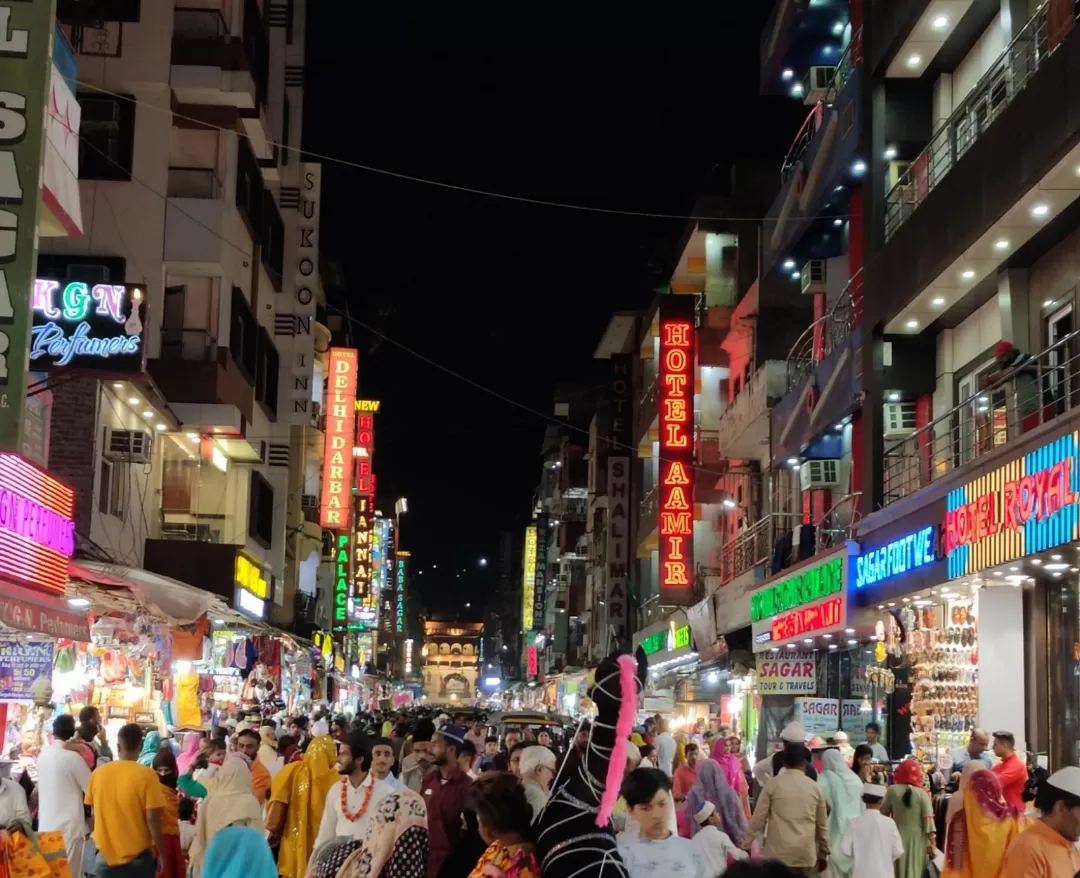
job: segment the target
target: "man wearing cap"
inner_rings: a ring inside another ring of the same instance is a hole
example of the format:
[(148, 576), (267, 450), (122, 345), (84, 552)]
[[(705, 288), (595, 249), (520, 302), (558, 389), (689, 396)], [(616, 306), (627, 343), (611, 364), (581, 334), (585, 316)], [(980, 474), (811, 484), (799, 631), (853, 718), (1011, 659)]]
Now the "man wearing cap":
[(1028, 774), (1026, 765), (1015, 752), (1015, 739), (1012, 733), (1007, 731), (993, 732), (993, 752), (1001, 761), (991, 769), (998, 777), (1001, 784), (1003, 797), (1008, 804), (1016, 808), (1022, 813), (1025, 809), (1023, 794), (1027, 782)]
[(432, 762), (438, 769), (425, 776), (421, 793), (426, 803), (429, 835), (428, 878), (437, 878), (440, 869), (462, 833), (462, 815), (464, 798), (471, 784), (468, 775), (461, 771), (457, 761), (465, 735), (464, 728), (446, 723), (432, 736), (431, 747)]
[(880, 809), (887, 790), (884, 785), (864, 784), (862, 797), (866, 808), (865, 812), (851, 820), (840, 844), (839, 852), (842, 858), (852, 864), (851, 878), (879, 878), (893, 874), (893, 863), (904, 855), (904, 845), (896, 824), (892, 819), (881, 814)]
[[(794, 721), (785, 726), (781, 732), (781, 746), (773, 756), (771, 763), (772, 767), (771, 777), (777, 777), (784, 768), (783, 761), (783, 750), (789, 744), (801, 744), (805, 747), (806, 736), (804, 727), (800, 722)], [(818, 772), (810, 762), (810, 750), (806, 750), (807, 757), (805, 768), (806, 776), (813, 781), (818, 780)], [(759, 781), (764, 787), (764, 782)]]
[(1080, 854), (1075, 847), (1080, 838), (1080, 768), (1069, 766), (1054, 773), (1038, 787), (1034, 803), (1041, 815), (1039, 819), (1028, 823), (1028, 829), (1017, 837), (1008, 848), (1000, 874), (1013, 878), (1071, 878), (1080, 872)]
[(691, 841), (700, 848), (706, 863), (708, 876), (720, 876), (726, 871), (729, 857), (739, 861), (748, 859), (748, 854), (737, 847), (727, 834), (722, 830), (722, 818), (711, 801), (705, 801), (693, 817), (700, 828), (692, 837)]

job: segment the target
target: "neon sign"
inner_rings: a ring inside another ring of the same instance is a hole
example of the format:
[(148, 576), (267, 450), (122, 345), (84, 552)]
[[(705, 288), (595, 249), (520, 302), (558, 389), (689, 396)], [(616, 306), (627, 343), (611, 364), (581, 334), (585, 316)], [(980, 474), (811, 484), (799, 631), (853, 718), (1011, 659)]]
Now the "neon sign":
[(815, 565), (804, 568), (798, 572), (751, 594), (751, 617), (754, 652), (766, 651), (781, 643), (816, 633), (829, 633), (845, 628), (847, 611), (848, 548), (845, 544), (843, 549)]
[(88, 284), (79, 280), (62, 284), (57, 280), (39, 278), (34, 281), (32, 296), (33, 323), (29, 357), (35, 368), (45, 370), (55, 367), (86, 368), (131, 371), (141, 371), (143, 366), (143, 321), (140, 289), (120, 284)]
[(236, 557), (234, 578), (237, 586), (264, 601), (268, 595), (268, 583), (265, 577), (262, 566), (250, 556), (243, 552), (238, 552)]
[(751, 595), (751, 622), (757, 622), (821, 599), (841, 592), (844, 587), (843, 576), (846, 556), (834, 558), (823, 564), (808, 568), (795, 575)]
[(395, 594), (396, 598), (394, 623), (395, 625), (395, 633), (399, 634), (403, 633), (404, 618), (404, 601), (406, 560), (399, 556), (396, 562), (396, 585)]
[(530, 631), (533, 625), (533, 610), (537, 545), (537, 528), (533, 524), (525, 528), (525, 539), (523, 569), (522, 631)]
[(0, 579), (23, 584), (37, 589), (63, 594), (67, 583), (68, 563), (74, 549), (74, 491), (19, 454), (3, 451), (0, 455)]
[(334, 556), (335, 572), (333, 602), (333, 618), (332, 631), (337, 632), (343, 632), (347, 630), (350, 581), (350, 567), (349, 534), (339, 533), (336, 538), (336, 543)]
[(928, 526), (914, 533), (893, 541), (882, 547), (859, 556), (856, 563), (856, 589), (872, 585), (922, 566), (931, 564), (937, 560), (935, 545), (935, 527)]
[(355, 349), (331, 348), (329, 352), (329, 377), (328, 381), (320, 522), (321, 527), (332, 529), (347, 529), (351, 522), (351, 501), (352, 451), (356, 420), (354, 410), (358, 365), (358, 353)]
[(544, 629), (546, 624), (547, 564), (550, 535), (549, 524), (549, 517), (546, 513), (537, 515), (536, 520), (536, 542), (532, 616), (533, 630), (540, 631)]
[(374, 416), (370, 414), (360, 414), (356, 419), (357, 426), (354, 453), (358, 459), (356, 465), (356, 488), (358, 493), (362, 495), (375, 495), (375, 480), (372, 465), (374, 438)]
[(947, 496), (945, 526), (945, 550), (950, 578), (961, 576), (1067, 543), (1080, 538), (1077, 504), (1080, 497), (1080, 470), (1076, 463), (1080, 434), (1073, 431), (951, 492)]
[(377, 601), (373, 601), (370, 593), (371, 583), (372, 549), (372, 524), (370, 496), (360, 495), (355, 498), (355, 515), (352, 580), (349, 596), (349, 615), (361, 621), (360, 630), (367, 625), (374, 625), (377, 619)]
[(770, 640), (774, 643), (802, 636), (807, 634), (832, 628), (840, 624), (843, 618), (844, 598), (836, 597), (816, 605), (809, 606), (775, 618), (771, 620), (770, 633)]
[(659, 488), (660, 598), (662, 603), (687, 604), (693, 575), (693, 486), (694, 474), (692, 463), (693, 391), (693, 324), (687, 319), (667, 319), (660, 324), (659, 428), (660, 470)]
[(365, 412), (378, 413), (381, 406), (381, 401), (375, 400), (358, 399), (355, 403), (356, 412)]
[(674, 650), (691, 646), (690, 629), (688, 625), (657, 632), (642, 640), (641, 647), (646, 655), (651, 655), (663, 651), (674, 651)]

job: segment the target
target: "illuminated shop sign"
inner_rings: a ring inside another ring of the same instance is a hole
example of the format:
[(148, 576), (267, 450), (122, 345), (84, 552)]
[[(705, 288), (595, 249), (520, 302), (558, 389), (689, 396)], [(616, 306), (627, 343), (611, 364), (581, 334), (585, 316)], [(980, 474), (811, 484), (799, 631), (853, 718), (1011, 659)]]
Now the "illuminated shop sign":
[(355, 349), (331, 348), (329, 354), (329, 371), (326, 400), (326, 415), (320, 522), (321, 527), (332, 529), (348, 529), (351, 523), (351, 496), (353, 457), (352, 453), (356, 419), (354, 409), (358, 367), (358, 353)]
[(13, 452), (1, 452), (0, 457), (0, 579), (23, 584), (34, 588), (63, 594), (67, 583), (68, 563), (74, 549), (74, 491), (28, 460)]
[(525, 536), (523, 570), (522, 631), (530, 631), (533, 626), (533, 609), (537, 544), (537, 527), (531, 524), (525, 530)]
[(57, 367), (133, 372), (142, 372), (145, 363), (143, 338), (145, 309), (141, 288), (122, 284), (90, 284), (80, 281), (65, 282), (39, 278), (34, 281), (32, 297), (33, 322), (29, 357), (32, 369), (44, 371)]
[(858, 557), (856, 563), (856, 588), (860, 588), (878, 583), (920, 567), (934, 563), (937, 559), (936, 550), (936, 527), (928, 526), (879, 548), (865, 553)]
[(374, 414), (359, 414), (356, 418), (356, 435), (354, 452), (356, 457), (356, 491), (362, 495), (375, 495), (375, 478), (373, 470), (374, 436)]
[(751, 618), (755, 652), (765, 651), (786, 641), (816, 634), (831, 633), (845, 626), (847, 614), (848, 551), (846, 545), (842, 552), (784, 578), (751, 594)]
[(346, 631), (348, 622), (348, 608), (350, 585), (350, 538), (348, 534), (340, 533), (336, 536), (334, 555), (335, 572), (334, 577), (333, 610), (333, 617), (332, 630), (336, 633)]
[(361, 630), (375, 624), (377, 619), (377, 603), (371, 596), (372, 554), (372, 530), (371, 497), (359, 494), (355, 499), (355, 515), (352, 582), (349, 595), (349, 607), (350, 627), (355, 627)]
[(234, 607), (260, 620), (265, 617), (265, 604), (269, 591), (268, 583), (262, 565), (253, 557), (242, 551), (237, 551), (234, 568)]
[(693, 369), (693, 323), (687, 319), (663, 319), (660, 326), (659, 425), (660, 432), (659, 447), (659, 497), (660, 603), (686, 605), (690, 602), (691, 588), (694, 576), (693, 551)]
[(404, 672), (406, 676), (411, 675), (413, 668), (413, 660), (412, 656), (413, 650), (413, 645), (414, 641), (411, 639), (406, 639), (404, 642)]
[(691, 632), (688, 624), (677, 628), (673, 624), (668, 630), (657, 632), (642, 640), (640, 645), (647, 656), (662, 652), (668, 652), (691, 646)]
[(1080, 473), (1076, 461), (1080, 433), (1073, 431), (949, 493), (946, 500), (945, 548), (949, 578), (959, 577), (1080, 539), (1080, 523), (1077, 512), (1077, 499), (1080, 494)]
[(394, 625), (395, 633), (399, 634), (403, 633), (405, 612), (404, 609), (404, 602), (406, 571), (406, 559), (399, 555), (396, 562), (395, 593), (395, 608)]
[(373, 400), (358, 399), (355, 403), (356, 412), (363, 412), (378, 413), (381, 406), (381, 401)]
[(549, 515), (541, 514), (536, 517), (536, 541), (535, 564), (533, 595), (532, 626), (533, 630), (539, 631), (543, 630), (546, 624), (546, 601), (548, 568), (547, 564), (550, 536)]
[(382, 602), (380, 624), (383, 631), (388, 634), (393, 632), (393, 613), (394, 603), (392, 589), (393, 571), (389, 551), (392, 546), (389, 518), (376, 518), (372, 554), (372, 563), (375, 574), (372, 586), (374, 594), (380, 597)]

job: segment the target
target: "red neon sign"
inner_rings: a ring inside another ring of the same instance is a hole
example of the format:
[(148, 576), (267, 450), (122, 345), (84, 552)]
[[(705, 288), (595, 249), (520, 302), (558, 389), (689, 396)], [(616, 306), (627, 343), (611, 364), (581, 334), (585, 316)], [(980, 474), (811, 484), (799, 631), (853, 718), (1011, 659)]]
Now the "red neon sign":
[(813, 606), (801, 608), (793, 612), (776, 618), (772, 621), (770, 640), (775, 643), (802, 636), (808, 633), (838, 626), (843, 620), (844, 598), (838, 597)]
[(527, 647), (527, 674), (530, 676), (534, 676), (538, 674), (538, 651), (536, 646), (531, 645)]
[(62, 594), (67, 584), (68, 564), (74, 550), (74, 493), (72, 489), (15, 452), (0, 452), (0, 579)]
[(1044, 519), (1077, 502), (1077, 496), (1071, 488), (1073, 458), (1068, 457), (1051, 466), (1015, 480), (1005, 482), (1000, 492), (987, 493), (946, 513), (945, 528), (947, 554), (962, 546), (975, 544), (1004, 530), (1017, 531), (1029, 521)]
[(687, 319), (667, 319), (660, 323), (659, 397), (660, 459), (659, 531), (661, 601), (672, 603), (684, 603), (693, 578), (693, 494), (694, 472), (692, 465), (693, 443), (693, 324)]
[(361, 495), (371, 495), (375, 494), (372, 464), (374, 437), (374, 415), (370, 414), (358, 414), (357, 419), (356, 446), (359, 450), (356, 468), (356, 479), (357, 493)]
[(354, 409), (357, 383), (358, 353), (355, 349), (331, 348), (329, 354), (329, 373), (326, 398), (326, 418), (320, 520), (321, 527), (333, 529), (347, 529), (351, 522), (351, 479), (356, 418)]

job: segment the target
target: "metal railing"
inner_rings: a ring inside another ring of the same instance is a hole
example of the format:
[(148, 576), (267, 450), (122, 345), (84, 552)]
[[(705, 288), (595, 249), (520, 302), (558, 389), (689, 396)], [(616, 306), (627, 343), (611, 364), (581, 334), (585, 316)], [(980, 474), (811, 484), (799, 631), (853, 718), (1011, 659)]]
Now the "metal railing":
[(717, 572), (723, 585), (757, 566), (768, 563), (772, 556), (777, 537), (785, 530), (791, 528), (802, 519), (801, 513), (771, 513), (753, 524), (735, 539), (723, 546), (720, 552), (720, 566)]
[(1078, 329), (1039, 354), (1029, 357), (1017, 367), (989, 375), (985, 386), (927, 425), (914, 431), (902, 440), (886, 446), (884, 452), (884, 506), (914, 493), (934, 481), (988, 453), (1014, 441), (1035, 427), (1080, 405), (1080, 333)]
[[(656, 485), (642, 497), (639, 509), (640, 521), (644, 523), (656, 523), (658, 519), (659, 501), (659, 485)], [(641, 530), (643, 534), (647, 534), (649, 530), (647, 526)]]
[(843, 90), (853, 72), (863, 60), (862, 27), (853, 36), (837, 64), (836, 70), (826, 98), (826, 103), (831, 105)]
[(839, 545), (846, 540), (853, 539), (855, 528), (862, 517), (861, 503), (862, 491), (847, 494), (840, 499), (815, 523), (815, 555)]
[(204, 168), (170, 166), (168, 169), (167, 190), (167, 197), (207, 199), (218, 199), (222, 192), (222, 185), (214, 169)]
[(827, 313), (810, 324), (791, 348), (787, 360), (788, 393), (802, 386), (816, 366), (847, 341), (853, 329), (860, 323), (862, 314), (863, 276), (861, 267), (848, 282), (844, 290)]
[[(887, 195), (884, 227), (885, 239), (889, 239), (952, 169), (959, 160), (1024, 88), (1047, 58), (1067, 35), (1068, 29), (1049, 21), (1048, 10), (1052, 3), (1045, 1), (956, 109)], [(1073, 15), (1080, 5), (1078, 0)]]

